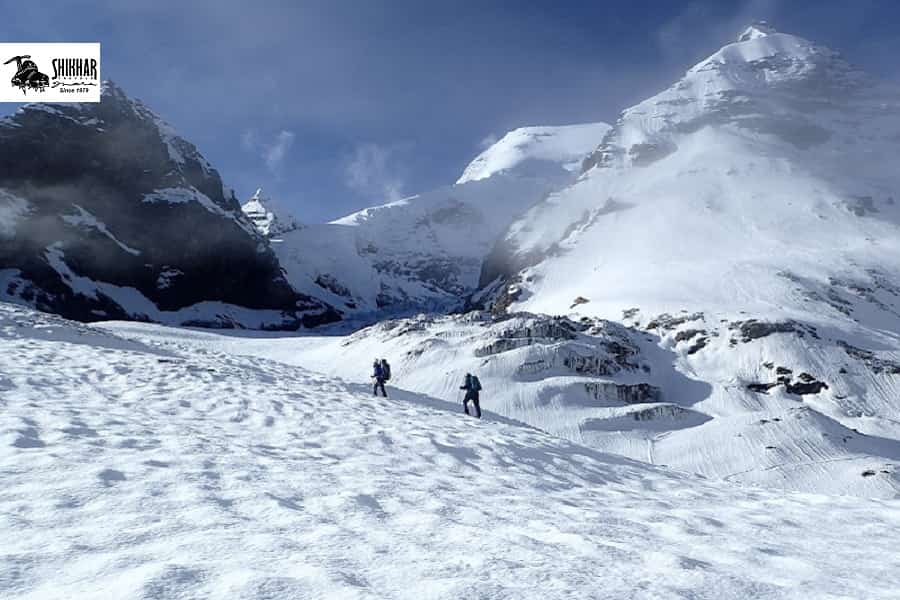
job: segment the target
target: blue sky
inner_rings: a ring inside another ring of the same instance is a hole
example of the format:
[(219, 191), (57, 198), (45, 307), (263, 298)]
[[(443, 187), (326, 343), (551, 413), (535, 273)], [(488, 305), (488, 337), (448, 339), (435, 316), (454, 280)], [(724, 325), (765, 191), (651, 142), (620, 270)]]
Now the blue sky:
[(103, 74), (145, 102), (199, 148), (243, 199), (261, 186), (304, 221), (329, 220), (359, 208), (452, 182), (487, 141), (517, 126), (615, 120), (619, 111), (669, 85), (693, 64), (732, 39), (753, 19), (767, 19), (783, 32), (798, 34), (841, 51), (853, 62), (883, 78), (900, 80), (900, 4), (890, 0), (719, 0), (701, 1), (447, 0), (215, 1), (122, 0), (13, 2), (0, 0), (6, 41), (101, 41)]

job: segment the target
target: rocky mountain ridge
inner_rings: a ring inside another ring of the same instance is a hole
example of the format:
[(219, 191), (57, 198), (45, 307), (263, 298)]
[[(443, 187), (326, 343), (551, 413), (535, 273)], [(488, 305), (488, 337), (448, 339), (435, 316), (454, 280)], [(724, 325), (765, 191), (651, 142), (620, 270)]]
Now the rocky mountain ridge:
[(100, 104), (28, 104), (0, 122), (0, 210), (5, 218), (0, 243), (1, 297), (80, 320), (132, 319), (226, 327), (294, 327), (332, 321), (339, 315), (322, 302), (296, 293), (285, 280), (275, 255), (243, 214), (231, 190), (225, 188), (220, 177), (198, 151), (142, 103), (130, 98), (114, 83), (105, 82)]

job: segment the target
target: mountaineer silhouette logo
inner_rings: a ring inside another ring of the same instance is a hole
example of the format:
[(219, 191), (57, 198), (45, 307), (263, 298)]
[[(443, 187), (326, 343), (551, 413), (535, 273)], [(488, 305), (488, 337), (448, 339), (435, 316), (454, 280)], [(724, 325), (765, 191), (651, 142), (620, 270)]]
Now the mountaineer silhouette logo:
[[(0, 43), (0, 88), (0, 102), (99, 102), (101, 93), (100, 64), (100, 43)], [(8, 80), (12, 86), (5, 86), (3, 80)]]
[(35, 62), (31, 60), (31, 55), (19, 55), (11, 58), (2, 64), (7, 65), (15, 61), (17, 70), (11, 81), (12, 85), (21, 89), (24, 95), (30, 90), (42, 92), (49, 86), (49, 76), (39, 71)]

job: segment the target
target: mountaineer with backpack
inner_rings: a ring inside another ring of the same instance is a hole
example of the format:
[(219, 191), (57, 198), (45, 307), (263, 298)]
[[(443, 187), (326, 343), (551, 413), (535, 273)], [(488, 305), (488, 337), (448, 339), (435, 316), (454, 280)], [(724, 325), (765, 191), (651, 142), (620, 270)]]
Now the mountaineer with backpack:
[(372, 376), (374, 380), (373, 395), (378, 395), (379, 387), (382, 394), (386, 399), (387, 394), (384, 386), (385, 382), (390, 380), (391, 376), (391, 369), (387, 359), (375, 359), (373, 366), (373, 374)]
[(476, 417), (481, 418), (480, 400), (479, 396), (482, 388), (479, 380), (477, 376), (467, 373), (465, 377), (464, 385), (459, 388), (466, 391), (463, 402), (464, 412), (469, 416), (468, 404), (470, 400), (473, 403)]

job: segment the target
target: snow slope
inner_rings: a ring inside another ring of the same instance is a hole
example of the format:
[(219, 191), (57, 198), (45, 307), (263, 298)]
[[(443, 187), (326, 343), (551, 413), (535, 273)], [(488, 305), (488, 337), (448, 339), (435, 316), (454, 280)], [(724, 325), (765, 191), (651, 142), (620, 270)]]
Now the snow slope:
[[(589, 447), (735, 483), (798, 491), (900, 499), (900, 411), (896, 403), (900, 354), (853, 355), (822, 331), (821, 344), (810, 351), (793, 332), (775, 332), (745, 341), (744, 333), (758, 335), (743, 321), (715, 336), (707, 333), (676, 341), (677, 334), (706, 326), (700, 319), (685, 319), (684, 325), (641, 330), (599, 320), (576, 322), (525, 313), (501, 320), (473, 312), (463, 316), (419, 317), (381, 323), (348, 336), (313, 337), (252, 340), (215, 336), (205, 339), (210, 347), (303, 366), (356, 381), (366, 381), (374, 358), (386, 357), (392, 362), (393, 386), (460, 404), (464, 373), (477, 372), (483, 384), (483, 408)], [(699, 362), (686, 353), (703, 335), (711, 336)], [(750, 385), (768, 385), (784, 380), (764, 392), (751, 390)]]
[(292, 285), (303, 294), (314, 296), (342, 310), (348, 317), (408, 314), (421, 310), (444, 310), (460, 306), (478, 284), (483, 261), (497, 238), (513, 220), (545, 196), (575, 181), (571, 163), (579, 163), (602, 139), (609, 127), (603, 123), (556, 127), (531, 127), (513, 131), (473, 161), (456, 184), (357, 212), (325, 225), (310, 225), (284, 234), (274, 247)]
[(263, 341), (133, 323), (89, 327), (9, 305), (0, 305), (0, 403), (0, 473), (0, 527), (3, 537), (0, 583), (6, 598), (486, 598), (890, 598), (898, 587), (900, 503), (737, 489), (604, 454), (489, 416), (482, 421), (461, 418), (456, 407), (426, 396), (399, 392), (389, 400), (371, 398), (366, 387), (269, 360), (222, 351), (209, 341), (223, 338), (238, 346)]

